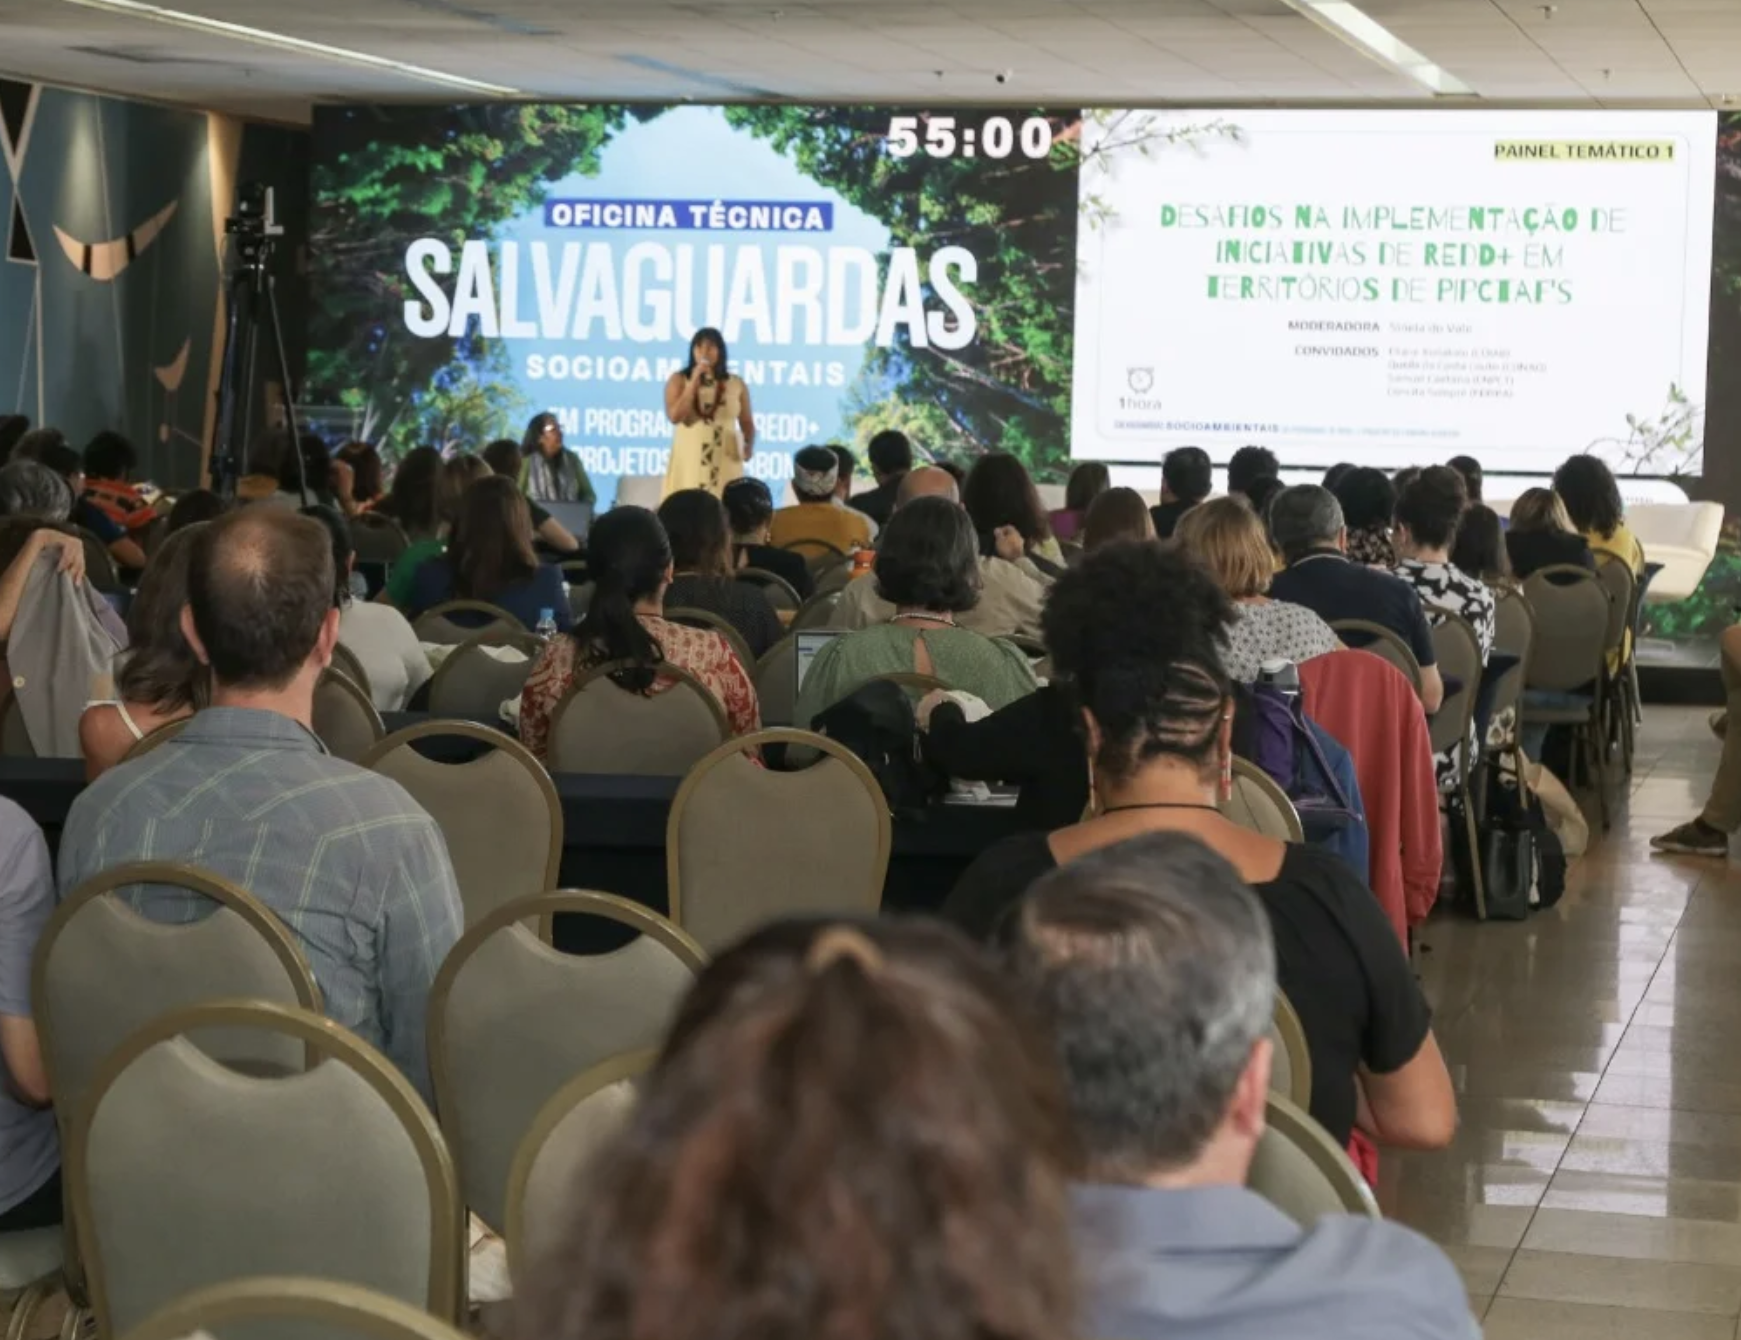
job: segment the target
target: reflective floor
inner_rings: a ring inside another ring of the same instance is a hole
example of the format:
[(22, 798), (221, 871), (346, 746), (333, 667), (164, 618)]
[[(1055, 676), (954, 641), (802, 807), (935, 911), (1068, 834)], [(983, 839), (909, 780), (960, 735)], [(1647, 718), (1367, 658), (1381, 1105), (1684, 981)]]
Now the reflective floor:
[(1380, 1198), (1386, 1212), (1442, 1243), (1462, 1272), (1489, 1340), (1708, 1340), (1741, 1340), (1741, 925), (1741, 863), (1651, 855), (1647, 839), (1699, 812), (1719, 751), (1702, 709), (1650, 708), (1632, 778), (1618, 786), (1611, 833), (1594, 826), (1591, 852), (1574, 864), (1564, 902), (1524, 923), (1478, 923), (1456, 916), (1438, 916), (1426, 927), (1420, 969), (1461, 1102), (1461, 1130), (1451, 1150), (1434, 1155), (1386, 1155)]

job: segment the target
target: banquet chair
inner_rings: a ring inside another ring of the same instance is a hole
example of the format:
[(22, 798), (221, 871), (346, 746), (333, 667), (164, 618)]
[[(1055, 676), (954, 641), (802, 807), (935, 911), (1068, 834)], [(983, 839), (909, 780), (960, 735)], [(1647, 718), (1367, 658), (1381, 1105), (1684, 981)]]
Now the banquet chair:
[[(172, 1011), (225, 998), (251, 998), (320, 1011), (321, 995), (305, 955), (292, 933), (264, 903), (228, 880), (190, 866), (156, 862), (120, 865), (80, 884), (60, 902), (40, 936), (33, 954), (31, 996), (45, 1069), (64, 1141), (69, 1138), (99, 1063), (136, 1029)], [(303, 1049), (273, 1035), (200, 1034), (198, 1044), (219, 1062), (253, 1072), (289, 1072), (304, 1068)], [(116, 895), (138, 885), (168, 887), (198, 895), (211, 903), (210, 915), (184, 923), (150, 920)]]
[(329, 668), (343, 674), (372, 700), (372, 687), (367, 674), (357, 654), (342, 642), (334, 644)]
[(1612, 556), (1598, 561), (1597, 576), (1610, 595), (1609, 620), (1605, 641), (1607, 675), (1603, 695), (1605, 714), (1602, 737), (1603, 748), (1612, 740), (1619, 745), (1623, 770), (1630, 773), (1632, 765), (1633, 741), (1632, 700), (1628, 692), (1628, 673), (1633, 671), (1632, 662), (1636, 655), (1636, 638), (1629, 638), (1637, 612), (1639, 583), (1628, 563)]
[(1284, 993), (1277, 988), (1270, 1036), (1272, 1047), (1270, 1090), (1287, 1098), (1302, 1109), (1309, 1108), (1312, 1082), (1312, 1066), (1309, 1048), (1299, 1016)]
[(1389, 627), (1367, 620), (1346, 619), (1331, 622), (1330, 626), (1338, 635), (1347, 647), (1366, 651), (1379, 656), (1394, 666), (1406, 676), (1419, 696), (1422, 690), (1423, 677), (1421, 666), (1407, 643)]
[[(591, 891), (558, 890), (508, 902), (469, 928), (448, 954), (431, 988), (428, 1010), (430, 1060), (439, 1117), (457, 1165), (461, 1189), (469, 1208), (498, 1232), (505, 1228), (508, 1176), (515, 1152), (543, 1104), (573, 1077), (621, 1053), (658, 1046), (673, 1015), (706, 959), (698, 944), (666, 919), (630, 900)], [(625, 946), (603, 954), (571, 954), (556, 950), (528, 928), (559, 914), (597, 918), (638, 933)]]
[(353, 548), (358, 562), (377, 562), (391, 564), (397, 561), (409, 547), (409, 539), (397, 521), (381, 513), (363, 512), (352, 518), (351, 533)]
[(757, 567), (745, 567), (735, 571), (733, 579), (755, 586), (766, 598), (776, 611), (795, 610), (802, 604), (802, 598), (791, 584), (777, 574)]
[[(1610, 641), (1612, 594), (1588, 569), (1571, 565), (1553, 565), (1534, 572), (1523, 585), (1533, 616), (1533, 636), (1522, 716), (1531, 724), (1568, 725), (1574, 732), (1573, 772), (1582, 756), (1587, 778), (1593, 770), (1603, 828), (1609, 827), (1605, 751), (1601, 741), (1607, 649)], [(1558, 702), (1529, 701), (1530, 691), (1556, 695)]]
[(681, 776), (731, 733), (723, 710), (701, 681), (676, 665), (661, 663), (655, 667), (657, 678), (676, 681), (667, 688), (646, 695), (619, 687), (609, 676), (629, 668), (628, 662), (614, 661), (599, 665), (578, 676), (552, 710), (547, 753), (551, 770), (560, 773)]
[(0, 1233), (0, 1292), (14, 1295), (6, 1330), (6, 1340), (22, 1340), (31, 1333), (30, 1322), (61, 1281), (67, 1230), (61, 1226)]
[(130, 762), (149, 753), (160, 745), (178, 736), (192, 720), (192, 716), (186, 716), (163, 723), (134, 742), (122, 756), (121, 762)]
[(198, 1335), (210, 1340), (252, 1340), (269, 1330), (274, 1335), (299, 1334), (337, 1340), (467, 1340), (466, 1333), (418, 1308), (370, 1289), (326, 1279), (291, 1276), (258, 1276), (200, 1288), (166, 1305), (128, 1333), (121, 1340), (179, 1340)]
[(791, 541), (779, 547), (802, 556), (815, 575), (837, 564), (847, 562), (850, 556), (842, 549), (830, 542), (817, 538), (806, 538)]
[(797, 695), (797, 646), (795, 634), (788, 634), (762, 655), (752, 668), (752, 677), (757, 696), (762, 724), (768, 727), (783, 727), (792, 725)]
[[(711, 953), (763, 923), (788, 915), (871, 914), (879, 908), (891, 850), (891, 819), (885, 795), (863, 761), (834, 740), (802, 730), (770, 729), (730, 740), (699, 761), (687, 775), (673, 800), (667, 826), (668, 891), (672, 920)], [(778, 743), (825, 755), (801, 771), (781, 772), (756, 766), (751, 752)]]
[(314, 734), (334, 757), (350, 762), (359, 762), (385, 735), (384, 725), (367, 692), (347, 675), (329, 666), (320, 676), (313, 695), (312, 725)]
[(1475, 762), (1470, 746), (1483, 669), (1478, 634), (1465, 618), (1449, 614), (1438, 614), (1432, 633), (1437, 663), (1443, 675), (1459, 682), (1455, 692), (1448, 692), (1439, 710), (1428, 718), (1429, 740), (1435, 754), (1455, 752), (1457, 765), (1453, 796), (1461, 813), (1450, 817), (1452, 838), (1465, 840), (1468, 859), (1464, 866), (1470, 873), (1473, 886), (1470, 892), (1478, 915), (1485, 920), (1486, 908), (1484, 882), (1481, 866), (1475, 807), (1469, 783)]
[(1302, 1107), (1272, 1091), (1267, 1102), (1265, 1131), (1260, 1139), (1245, 1183), (1249, 1189), (1259, 1194), (1305, 1229), (1324, 1217), (1352, 1215), (1376, 1219), (1382, 1217), (1370, 1187), (1343, 1150)]
[[(262, 1275), (304, 1275), (367, 1286), (452, 1322), (463, 1304), (465, 1221), (451, 1159), (436, 1124), (410, 1083), (380, 1053), (326, 1019), (306, 1010), (254, 1001), (228, 1001), (189, 1008), (152, 1021), (131, 1036), (101, 1064), (66, 1155), (66, 1172), (100, 1335), (119, 1335), (192, 1289)], [(215, 1029), (266, 1034), (320, 1054), (320, 1064), (288, 1076), (242, 1076), (217, 1064), (191, 1043), (189, 1035)]]
[[(432, 674), (427, 693), (427, 709), (437, 717), (499, 722), (504, 701), (519, 698), (532, 669), (545, 645), (531, 634), (497, 634), (492, 640), (471, 639), (449, 652)], [(519, 653), (516, 659), (506, 659), (493, 653), (504, 650)]]
[(803, 602), (793, 616), (788, 628), (793, 632), (804, 629), (829, 627), (836, 607), (840, 600), (843, 586), (827, 590), (817, 590)]
[(652, 1067), (658, 1052), (650, 1049), (618, 1055), (573, 1077), (554, 1093), (537, 1112), (515, 1152), (508, 1179), (505, 1237), (511, 1279), (523, 1283), (529, 1264), (546, 1258), (572, 1217), (574, 1188), (598, 1153), (626, 1126), (635, 1108), (640, 1078)]
[(729, 621), (710, 611), (686, 607), (666, 607), (663, 614), (666, 619), (686, 626), (710, 630), (723, 636), (747, 673), (755, 664), (756, 659), (743, 636)]
[(1284, 842), (1301, 843), (1305, 840), (1303, 826), (1290, 798), (1272, 778), (1249, 760), (1235, 756), (1232, 760), (1233, 784), (1230, 795), (1219, 807), (1222, 816), (1243, 828)]
[(851, 561), (844, 559), (831, 562), (815, 569), (815, 577), (811, 596), (825, 595), (842, 591), (855, 579), (855, 566)]
[(477, 640), (494, 644), (513, 635), (523, 635), (529, 631), (516, 616), (496, 605), (476, 600), (453, 600), (432, 607), (413, 621), (413, 630), (420, 642), (453, 645)]
[[(383, 739), (360, 761), (362, 765), (401, 784), (441, 828), (455, 874), (468, 927), (504, 903), (550, 888), (556, 883), (562, 851), (564, 823), (560, 800), (546, 770), (523, 746), (502, 732), (469, 722), (438, 720), (407, 727)], [(423, 756), (415, 747), (420, 741), (456, 738), (488, 747), (465, 762), (443, 762)]]

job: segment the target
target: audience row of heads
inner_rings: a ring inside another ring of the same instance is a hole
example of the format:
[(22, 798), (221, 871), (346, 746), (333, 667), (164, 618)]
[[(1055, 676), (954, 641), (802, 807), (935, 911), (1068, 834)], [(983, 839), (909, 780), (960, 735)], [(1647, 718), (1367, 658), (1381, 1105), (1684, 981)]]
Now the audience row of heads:
[(1238, 1185), (1264, 1129), (1275, 977), (1273, 941), (1264, 909), (1227, 863), (1190, 836), (1155, 833), (1087, 855), (1038, 881), (987, 952), (934, 921), (776, 922), (714, 958), (689, 992), (639, 1093), (634, 1118), (590, 1164), (565, 1236), (527, 1282), (525, 1334), (691, 1337), (725, 1326), (731, 1334), (832, 1335), (874, 1330), (929, 1340), (975, 1335), (1047, 1340), (1081, 1331), (1079, 1262), (1093, 1254), (1071, 1231), (1070, 1185), (1077, 1180), (1138, 1186), (1181, 1176)]

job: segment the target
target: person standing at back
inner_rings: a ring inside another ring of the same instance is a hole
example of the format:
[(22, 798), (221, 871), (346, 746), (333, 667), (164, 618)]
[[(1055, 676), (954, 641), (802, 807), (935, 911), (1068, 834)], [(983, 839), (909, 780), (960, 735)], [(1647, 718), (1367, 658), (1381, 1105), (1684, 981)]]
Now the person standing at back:
[[(193, 864), (241, 885), (281, 917), (308, 958), (330, 1017), (382, 1051), (427, 1095), (429, 1091), (423, 1022), (430, 983), (464, 925), (457, 885), (440, 828), (396, 782), (329, 756), (311, 729), (314, 689), (340, 633), (332, 542), (320, 522), (278, 509), (251, 507), (213, 521), (193, 536), (182, 630), (213, 678), (212, 700), (176, 738), (98, 778), (73, 802), (58, 854), (61, 897), (90, 877), (129, 862), (152, 860)], [(161, 886), (135, 886), (123, 894), (136, 911), (156, 921), (185, 924), (210, 913), (211, 903), (193, 893)]]
[(1213, 467), (1208, 454), (1199, 447), (1181, 447), (1169, 452), (1163, 460), (1161, 502), (1151, 510), (1157, 537), (1170, 540), (1181, 517), (1190, 509), (1208, 497), (1213, 489)]
[(1304, 1229), (1246, 1184), (1265, 1127), (1272, 1049), (1268, 1036), (1276, 994), (1275, 947), (1266, 911), (1229, 863), (1195, 838), (1177, 832), (1145, 834), (1081, 857), (1037, 881), (1004, 928), (1009, 965), (1055, 1037), (1081, 1165), (1074, 1203), (1085, 1334), (1143, 1340), (1231, 1340), (1284, 1334), (1291, 1340), (1474, 1340), (1479, 1335), (1462, 1282), (1442, 1251), (1399, 1224), (1333, 1214)]

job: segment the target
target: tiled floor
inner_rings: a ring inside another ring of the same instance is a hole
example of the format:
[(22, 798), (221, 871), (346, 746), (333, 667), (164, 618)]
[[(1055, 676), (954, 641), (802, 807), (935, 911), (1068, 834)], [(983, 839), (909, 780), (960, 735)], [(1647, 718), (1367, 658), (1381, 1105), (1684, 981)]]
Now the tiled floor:
[(1594, 827), (1591, 852), (1575, 863), (1562, 904), (1523, 923), (1478, 924), (1460, 916), (1438, 916), (1427, 926), (1421, 971), (1461, 1102), (1461, 1131), (1449, 1152), (1386, 1156), (1380, 1198), (1386, 1212), (1440, 1242), (1461, 1269), (1489, 1340), (1741, 1340), (1741, 956), (1741, 863), (1652, 856), (1647, 838), (1698, 813), (1718, 755), (1703, 709), (1653, 708), (1609, 835)]

